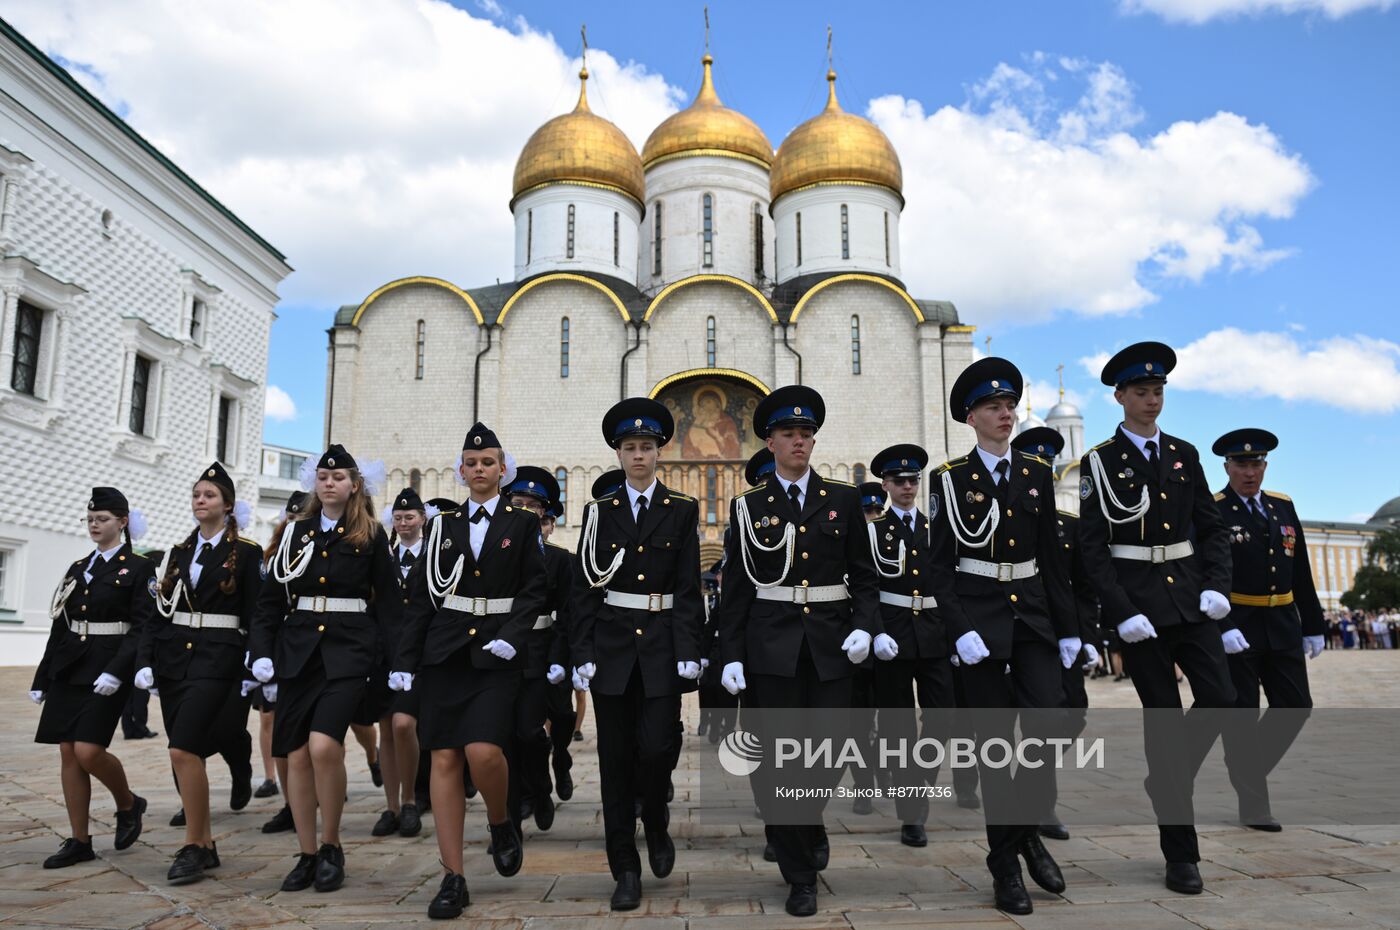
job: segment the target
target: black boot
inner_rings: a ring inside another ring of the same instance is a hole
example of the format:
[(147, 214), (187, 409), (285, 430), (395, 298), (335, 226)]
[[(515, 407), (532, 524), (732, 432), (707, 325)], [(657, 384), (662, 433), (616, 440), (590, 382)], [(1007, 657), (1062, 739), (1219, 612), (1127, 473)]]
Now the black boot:
[(470, 901), (464, 875), (448, 873), (444, 878), (437, 894), (428, 906), (428, 916), (433, 919), (452, 919), (460, 916)]
[(614, 911), (627, 911), (636, 909), (640, 905), (641, 893), (640, 878), (637, 872), (624, 872), (619, 879), (610, 902), (610, 909)]
[(919, 848), (927, 846), (928, 842), (925, 826), (921, 824), (904, 824), (901, 828), (900, 842), (904, 845)]
[(229, 807), (232, 811), (240, 811), (246, 807), (251, 799), (253, 792), (251, 781), (251, 772), (234, 775), (230, 795)]
[(400, 828), (400, 818), (391, 811), (385, 810), (380, 816), (371, 831), (372, 836), (378, 837), (387, 836), (398, 832)]
[(1019, 853), (1025, 859), (1028, 870), (1033, 880), (1043, 889), (1054, 894), (1062, 893), (1066, 886), (1060, 869), (1035, 832), (1030, 832), (1020, 845)]
[(785, 911), (792, 916), (803, 917), (815, 914), (817, 893), (815, 884), (801, 883), (793, 883), (790, 887), (790, 892), (785, 904)]
[(376, 762), (370, 762), (369, 766), (372, 782), (375, 787), (383, 787), (383, 778), (380, 763)]
[(644, 831), (647, 847), (649, 863), (652, 872), (658, 878), (665, 878), (672, 872), (675, 862), (675, 846), (666, 828), (655, 831), (649, 830)]
[(420, 814), (415, 804), (403, 804), (399, 819), (399, 835), (403, 837), (412, 837), (417, 835), (421, 832), (422, 826)]
[(994, 894), (995, 906), (998, 910), (1011, 914), (1023, 915), (1032, 913), (1033, 905), (1019, 873), (994, 878)]
[(178, 851), (167, 875), (167, 881), (172, 885), (184, 885), (201, 881), (209, 861), (208, 850), (196, 844), (187, 844)]
[(290, 831), (295, 828), (294, 819), (289, 807), (284, 805), (277, 814), (261, 827), (261, 833), (268, 834)]
[(1203, 890), (1203, 883), (1197, 864), (1188, 862), (1167, 862), (1165, 872), (1165, 884), (1168, 889), (1183, 894), (1200, 894)]
[(345, 876), (343, 851), (341, 847), (329, 844), (322, 844), (316, 858), (314, 884), (316, 892), (329, 892), (338, 889), (343, 883)]
[(492, 856), (497, 871), (500, 875), (508, 877), (518, 873), (523, 863), (523, 850), (520, 837), (512, 821), (507, 820), (503, 823), (490, 825), (490, 831), (492, 846)]
[(1052, 819), (1037, 826), (1040, 837), (1056, 840), (1064, 841), (1070, 839), (1070, 834), (1066, 826), (1056, 819)]
[(830, 853), (830, 844), (827, 836), (824, 834), (820, 840), (813, 849), (816, 871), (822, 871), (826, 869), (829, 863)]
[(276, 781), (271, 779), (265, 779), (253, 793), (254, 797), (261, 799), (274, 796), (278, 794), (280, 789)]
[(43, 864), (43, 869), (54, 869), (65, 868), (83, 862), (92, 861), (96, 858), (90, 839), (86, 841), (80, 841), (70, 837), (64, 840), (57, 852), (46, 859)]
[(299, 853), (296, 864), (285, 878), (281, 886), (282, 891), (291, 892), (304, 890), (313, 884), (317, 863), (317, 858), (316, 854)]
[(123, 850), (129, 848), (140, 836), (143, 824), (142, 819), (147, 807), (147, 801), (142, 797), (133, 795), (134, 802), (131, 808), (125, 811), (117, 811), (116, 818), (116, 828), (114, 846), (116, 850)]

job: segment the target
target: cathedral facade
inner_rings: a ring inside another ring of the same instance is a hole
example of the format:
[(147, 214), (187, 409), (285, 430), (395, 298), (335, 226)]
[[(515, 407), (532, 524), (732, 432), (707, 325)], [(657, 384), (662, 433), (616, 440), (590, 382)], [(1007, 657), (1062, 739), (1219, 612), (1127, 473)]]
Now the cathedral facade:
[(865, 463), (882, 447), (900, 441), (921, 443), (936, 463), (971, 446), (971, 430), (945, 416), (947, 390), (973, 356), (972, 331), (949, 301), (915, 298), (902, 284), (899, 221), (904, 204), (900, 160), (886, 136), (869, 121), (841, 110), (832, 71), (826, 107), (774, 148), (753, 121), (719, 102), (706, 54), (701, 88), (692, 104), (657, 126), (639, 154), (621, 130), (589, 110), (585, 68), (575, 109), (542, 125), (523, 146), (514, 176), (515, 275), (511, 283), (476, 288), (425, 276), (390, 281), (339, 312), (330, 332), (326, 434), (361, 457), (384, 459), (392, 488), (414, 485), (423, 497), (463, 497), (453, 471), (465, 430), (478, 418), (493, 427), (518, 462), (548, 468), (558, 476), (566, 498), (558, 539), (572, 544), (593, 479), (617, 464), (600, 431), (601, 414), (621, 397), (650, 395), (668, 405), (677, 421), (676, 438), (662, 451), (661, 480), (699, 500), (705, 558), (718, 557), (730, 497), (744, 489), (743, 464), (761, 446), (749, 423), (757, 400), (777, 386), (802, 382), (823, 393), (828, 415), (812, 463), (822, 475), (856, 483), (865, 479)]

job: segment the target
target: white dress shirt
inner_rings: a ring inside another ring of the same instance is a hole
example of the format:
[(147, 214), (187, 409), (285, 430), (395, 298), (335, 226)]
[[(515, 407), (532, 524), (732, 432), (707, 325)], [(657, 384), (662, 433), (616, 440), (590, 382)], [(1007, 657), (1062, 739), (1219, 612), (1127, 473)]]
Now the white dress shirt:
[(197, 586), (204, 566), (200, 564), (198, 556), (200, 551), (205, 543), (210, 544), (211, 550), (219, 545), (226, 531), (222, 529), (213, 537), (206, 540), (201, 536), (197, 539), (195, 555), (191, 562), (189, 572), (190, 581), (192, 586)]
[(632, 515), (635, 523), (638, 515), (638, 502), (640, 497), (645, 495), (649, 509), (655, 505), (655, 495), (658, 482), (654, 477), (649, 486), (643, 491), (639, 491), (632, 487), (630, 483), (624, 483), (629, 500)]
[[(420, 536), (417, 542), (412, 545), (406, 545), (400, 540), (398, 548), (397, 559), (401, 560), (402, 556), (405, 551), (412, 553), (414, 557), (415, 561), (420, 557), (424, 537)], [(398, 566), (402, 577), (406, 577), (412, 565), (403, 565), (400, 560)]]
[(328, 518), (323, 511), (320, 515), (320, 528), (322, 532), (329, 532), (333, 530), (339, 521)]
[(91, 570), (94, 566), (99, 555), (105, 561), (110, 561), (122, 547), (123, 543), (119, 541), (117, 545), (107, 550), (95, 550), (89, 560), (87, 567), (84, 572), (84, 581), (90, 584), (92, 580)]
[(976, 448), (980, 458), (991, 475), (994, 485), (997, 480), (996, 465), (1004, 460), (1007, 464), (1005, 472), (1006, 481), (1010, 479), (1011, 459), (1011, 451), (1008, 447), (1007, 452), (1000, 456), (994, 454), (983, 449), (979, 444)]
[(891, 503), (889, 510), (895, 520), (902, 525), (906, 515), (910, 517), (910, 528), (917, 526), (918, 512), (916, 507), (907, 511), (902, 510)]
[(1145, 448), (1146, 442), (1155, 442), (1159, 461), (1162, 453), (1161, 432), (1158, 428), (1152, 437), (1142, 437), (1120, 425), (1120, 431), (1133, 443), (1144, 458), (1150, 460), (1150, 456)]
[(811, 474), (810, 467), (800, 478), (795, 481), (791, 481), (784, 478), (776, 472), (774, 473), (778, 480), (783, 490), (784, 494), (790, 497), (789, 487), (796, 485), (799, 491), (798, 498), (798, 506), (799, 510), (804, 507), (807, 496), (807, 489)]
[(488, 516), (473, 523), (469, 523), (469, 537), (471, 549), (475, 559), (479, 559), (483, 543), (488, 530), (490, 519), (494, 519), (500, 499), (499, 494), (483, 504), (472, 501), (468, 501), (469, 518), (475, 515), (478, 510), (484, 507)]

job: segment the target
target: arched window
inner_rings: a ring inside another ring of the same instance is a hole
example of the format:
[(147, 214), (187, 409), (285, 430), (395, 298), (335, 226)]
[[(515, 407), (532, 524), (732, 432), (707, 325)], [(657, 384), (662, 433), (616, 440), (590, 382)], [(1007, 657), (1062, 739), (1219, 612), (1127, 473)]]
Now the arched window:
[(861, 342), (859, 318), (855, 314), (851, 318), (851, 337), (852, 371), (854, 375), (861, 375)]
[(754, 276), (756, 281), (762, 281), (764, 277), (764, 224), (761, 206), (755, 202), (753, 209), (753, 224), (754, 246), (753, 250), (754, 262)]
[(574, 204), (569, 204), (567, 212), (567, 234), (566, 257), (570, 259), (574, 258), (575, 246), (575, 215), (576, 213)]
[(706, 479), (706, 525), (716, 525), (718, 510), (717, 502), (718, 482), (718, 471), (716, 466), (712, 465), (707, 468)]
[(706, 347), (707, 367), (714, 368), (716, 365), (716, 322), (714, 316), (707, 317), (706, 328)]
[(801, 212), (795, 213), (796, 229), (796, 265), (800, 266), (802, 262), (802, 221)]
[(866, 482), (867, 478), (867, 472), (864, 464), (856, 464), (853, 470), (853, 482), (858, 486)]
[(416, 494), (421, 494), (422, 488), (422, 474), (419, 469), (415, 468), (410, 471), (409, 481), (410, 486)]
[(620, 227), (619, 214), (614, 211), (613, 220), (613, 248), (614, 266), (620, 265)]
[(659, 200), (654, 203), (653, 264), (653, 275), (658, 276), (662, 274), (662, 243), (663, 203)]
[(570, 348), (571, 332), (570, 321), (569, 317), (562, 317), (560, 328), (560, 378), (569, 378), (570, 358)]
[(883, 218), (884, 222), (884, 246), (885, 262), (888, 267), (891, 263), (890, 242), (889, 219), (889, 213), (886, 211)]
[(709, 194), (704, 194), (702, 200), (702, 216), (703, 246), (702, 263), (704, 267), (713, 267), (713, 197)]
[(425, 371), (425, 345), (426, 341), (425, 330), (425, 321), (420, 319), (416, 325), (415, 364), (415, 380), (423, 380)]
[(527, 211), (527, 264), (531, 263), (532, 257), (533, 223), (533, 210)]
[(566, 521), (567, 509), (567, 497), (568, 475), (567, 469), (563, 467), (558, 467), (555, 472), (555, 477), (559, 487), (559, 504), (562, 511), (556, 521), (558, 525), (564, 525)]
[(850, 259), (849, 226), (849, 215), (847, 205), (842, 204), (840, 208), (841, 230), (841, 243), (842, 259)]

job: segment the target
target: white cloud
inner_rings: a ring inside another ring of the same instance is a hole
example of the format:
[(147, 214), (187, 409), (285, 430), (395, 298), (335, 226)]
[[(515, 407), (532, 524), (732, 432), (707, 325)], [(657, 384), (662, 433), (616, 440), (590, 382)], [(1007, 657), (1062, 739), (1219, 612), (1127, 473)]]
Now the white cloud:
[(1143, 119), (1127, 76), (1114, 65), (1035, 54), (1020, 68), (1001, 63), (987, 79), (970, 87), (964, 107), (945, 106), (929, 115), (920, 101), (893, 95), (872, 100), (867, 114), (888, 134), (902, 158), (907, 206), (901, 221), (904, 275), (915, 291), (949, 297), (976, 319), (1043, 317), (1063, 308), (1091, 315), (1128, 312), (1154, 302), (1158, 286), (1200, 281), (1213, 271), (1263, 268), (1288, 253), (1265, 245), (1253, 222), (1289, 217), (1314, 181), (1306, 165), (1266, 127), (1229, 112), (1179, 122), (1142, 139), (1130, 132)]
[(281, 421), (287, 421), (294, 420), (298, 414), (295, 403), (289, 394), (281, 388), (275, 385), (268, 385), (266, 390), (264, 415), (266, 419)]
[(1385, 11), (1393, 7), (1398, 0), (1120, 0), (1120, 8), (1127, 13), (1154, 13), (1170, 21), (1198, 24), (1214, 19), (1264, 15), (1273, 13), (1286, 14), (1298, 13), (1321, 14), (1331, 19), (1339, 19), (1355, 12), (1370, 9)]
[[(39, 46), (77, 65), (87, 86), (285, 254), (298, 270), (280, 289), (284, 300), (333, 306), (359, 300), (383, 281), (409, 274), (437, 275), (469, 286), (512, 276), (512, 220), (507, 207), (514, 161), (528, 136), (547, 119), (574, 107), (579, 63), (551, 36), (534, 31), (519, 18), (507, 24), (484, 17), (503, 15), (498, 3), (485, 0), (481, 18), (439, 0), (248, 0), (195, 3), (143, 0), (114, 4), (96, 0), (22, 0), (6, 4), (5, 17)], [(616, 122), (638, 144), (686, 95), (643, 67), (590, 48), (589, 99), (594, 111)]]

